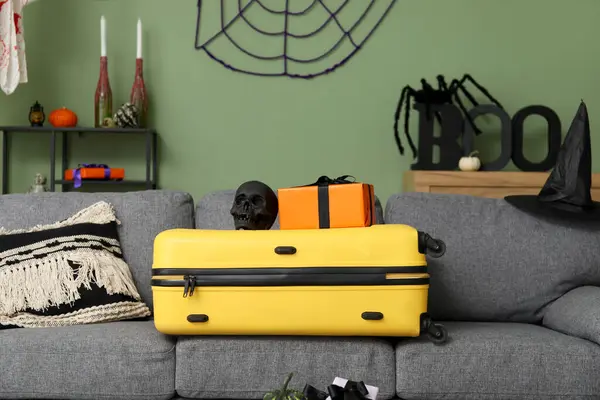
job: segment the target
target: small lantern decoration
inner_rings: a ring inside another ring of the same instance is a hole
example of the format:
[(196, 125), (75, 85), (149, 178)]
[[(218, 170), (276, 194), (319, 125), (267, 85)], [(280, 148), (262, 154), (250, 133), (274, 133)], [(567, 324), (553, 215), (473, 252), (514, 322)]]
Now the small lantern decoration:
[(37, 100), (34, 105), (30, 108), (29, 116), (29, 120), (32, 127), (42, 127), (44, 122), (45, 122), (45, 116), (43, 108)]

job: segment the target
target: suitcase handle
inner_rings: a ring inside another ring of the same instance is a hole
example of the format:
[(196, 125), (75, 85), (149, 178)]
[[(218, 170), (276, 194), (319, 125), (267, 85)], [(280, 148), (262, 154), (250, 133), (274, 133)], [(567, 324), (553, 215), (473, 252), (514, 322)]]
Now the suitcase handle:
[(297, 249), (295, 247), (291, 246), (279, 246), (274, 249), (274, 250), (276, 254), (281, 255), (292, 255), (296, 253), (297, 251)]
[(209, 318), (208, 315), (204, 314), (190, 314), (189, 316), (188, 314), (187, 320), (188, 322), (195, 323), (199, 322), (201, 323), (208, 322)]
[(361, 318), (365, 320), (382, 320), (384, 317), (383, 313), (375, 311), (366, 311), (361, 314)]

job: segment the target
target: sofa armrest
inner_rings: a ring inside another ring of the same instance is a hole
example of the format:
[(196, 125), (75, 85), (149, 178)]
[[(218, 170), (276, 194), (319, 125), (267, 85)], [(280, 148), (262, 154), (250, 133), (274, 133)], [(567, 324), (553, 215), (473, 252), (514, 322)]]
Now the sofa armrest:
[(572, 290), (559, 298), (555, 302), (548, 306), (543, 318), (543, 325), (553, 330), (573, 336), (592, 341), (600, 345), (600, 287), (590, 286), (583, 286)]

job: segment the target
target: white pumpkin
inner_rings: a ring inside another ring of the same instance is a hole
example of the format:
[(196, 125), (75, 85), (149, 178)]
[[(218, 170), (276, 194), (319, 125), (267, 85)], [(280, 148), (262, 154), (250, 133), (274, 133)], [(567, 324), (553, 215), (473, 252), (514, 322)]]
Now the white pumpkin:
[(478, 171), (481, 166), (481, 161), (476, 155), (479, 151), (473, 151), (467, 156), (461, 157), (459, 161), (459, 169), (462, 171)]

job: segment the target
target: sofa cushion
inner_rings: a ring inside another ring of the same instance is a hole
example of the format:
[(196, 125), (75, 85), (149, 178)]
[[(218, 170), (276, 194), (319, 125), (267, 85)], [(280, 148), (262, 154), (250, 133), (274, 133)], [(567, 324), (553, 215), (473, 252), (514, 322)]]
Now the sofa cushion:
[(118, 400), (143, 399), (170, 399), (175, 393), (173, 378), (175, 374), (175, 344), (173, 339), (157, 332), (152, 322), (136, 322), (129, 321), (53, 328), (20, 329), (0, 331), (0, 398), (23, 399), (75, 399), (79, 400), (107, 398)]
[(154, 237), (163, 230), (174, 228), (194, 228), (193, 210), (193, 198), (185, 192), (158, 191), (144, 191), (120, 193), (82, 193), (78, 192), (64, 193), (58, 192), (34, 194), (14, 194), (0, 196), (0, 226), (9, 229), (16, 229), (55, 222), (67, 218), (84, 207), (103, 200), (114, 206), (117, 218), (122, 222), (119, 226), (119, 235), (125, 260), (129, 265), (137, 287), (145, 303), (152, 309), (151, 272)]
[(600, 346), (585, 340), (565, 335), (537, 325), (514, 323), (447, 322), (446, 326), (452, 339), (443, 346), (436, 346), (424, 338), (403, 340), (396, 346), (397, 393), (400, 398), (407, 400), (429, 400), (442, 399), (446, 400), (555, 399), (568, 400), (573, 399), (596, 398), (600, 392)]
[[(213, 192), (206, 195), (198, 201), (196, 208), (196, 219), (195, 223), (197, 228), (202, 229), (207, 229), (230, 230), (234, 229), (233, 219), (230, 212), (235, 195), (235, 190), (220, 191)], [(383, 208), (378, 198), (376, 196), (376, 220), (378, 224), (384, 222)], [(279, 215), (271, 229), (279, 229)]]
[(569, 292), (547, 307), (547, 311), (544, 316), (543, 321), (543, 325), (553, 330), (592, 341), (600, 346), (600, 287), (590, 286), (584, 286), (575, 289)]
[(325, 390), (335, 377), (339, 377), (358, 381), (362, 380), (367, 384), (379, 387), (378, 400), (386, 400), (394, 396), (394, 353), (392, 345), (384, 340), (344, 338), (264, 337), (193, 337), (179, 337), (177, 347), (176, 390), (180, 396), (188, 398), (239, 398), (260, 399), (268, 391), (279, 388), (288, 374), (294, 371), (294, 376), (290, 386), (301, 391), (307, 382), (320, 390)]
[(405, 193), (390, 197), (386, 209), (386, 223), (401, 223), (413, 226), (445, 241), (447, 248), (445, 255), (439, 259), (428, 258), (431, 273), (430, 300), (429, 308), (432, 318), (442, 320), (519, 322), (539, 323), (543, 317), (544, 307), (575, 287), (586, 285), (600, 285), (600, 229), (599, 223), (568, 226), (553, 224), (520, 211), (502, 199), (495, 199), (466, 196), (424, 193)]

